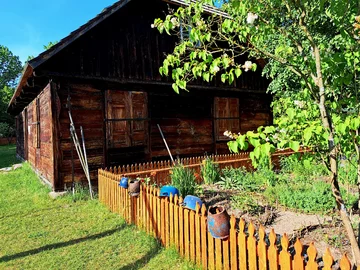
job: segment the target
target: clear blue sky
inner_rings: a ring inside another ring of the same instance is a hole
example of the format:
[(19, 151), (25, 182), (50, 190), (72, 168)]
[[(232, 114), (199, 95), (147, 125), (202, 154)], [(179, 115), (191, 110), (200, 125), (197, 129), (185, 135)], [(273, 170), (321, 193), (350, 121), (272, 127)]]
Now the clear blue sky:
[(29, 55), (38, 56), (44, 49), (42, 47), (50, 42), (58, 41), (66, 36), (72, 31), (76, 29), (94, 17), (106, 7), (116, 2), (116, 0), (37, 0), (31, 1), (19, 0), (1, 0), (0, 19), (0, 44), (9, 48), (14, 54), (19, 56), (23, 63)]

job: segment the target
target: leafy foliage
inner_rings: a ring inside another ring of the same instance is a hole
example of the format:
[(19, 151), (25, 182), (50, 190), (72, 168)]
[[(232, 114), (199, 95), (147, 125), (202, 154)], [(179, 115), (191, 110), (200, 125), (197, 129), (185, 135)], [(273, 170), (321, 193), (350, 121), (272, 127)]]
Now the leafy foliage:
[[(351, 242), (356, 262), (360, 265), (360, 251), (346, 211), (344, 201), (340, 193), (338, 179), (338, 162), (341, 154), (349, 158), (355, 153), (360, 161), (359, 144), (360, 110), (358, 91), (359, 82), (360, 42), (359, 38), (360, 18), (360, 8), (358, 1), (326, 0), (283, 1), (273, 0), (232, 0), (221, 6), (222, 12), (205, 13), (206, 5), (214, 5), (212, 0), (191, 1), (188, 6), (179, 8), (164, 19), (156, 19), (153, 24), (161, 32), (176, 33), (185, 26), (191, 29), (189, 37), (182, 40), (166, 58), (160, 70), (161, 74), (172, 77), (174, 91), (186, 90), (188, 82), (201, 78), (205, 81), (213, 80), (217, 75), (221, 76), (222, 82), (232, 84), (242, 73), (257, 69), (253, 59), (267, 59), (267, 67), (264, 72), (274, 81), (269, 88), (278, 100), (279, 113), (283, 116), (272, 126), (258, 128), (256, 132), (251, 131), (235, 136), (228, 144), (230, 151), (247, 150), (250, 144), (254, 147), (250, 157), (255, 168), (278, 148), (290, 148), (296, 152), (303, 146), (315, 151), (322, 159), (331, 173), (332, 188), (327, 191), (333, 193), (338, 210), (345, 212), (341, 216)], [(246, 55), (249, 59), (244, 63), (240, 61), (242, 55)], [(358, 167), (360, 173), (360, 162), (356, 162)], [(360, 184), (360, 174), (357, 180)]]
[(181, 196), (185, 197), (187, 195), (194, 195), (196, 192), (197, 188), (196, 177), (191, 169), (185, 167), (181, 165), (177, 165), (172, 168), (171, 173), (171, 184), (179, 190)]
[(203, 162), (201, 166), (201, 176), (205, 183), (206, 184), (212, 184), (218, 181), (220, 176), (220, 171), (218, 165), (213, 162), (210, 158), (206, 158)]

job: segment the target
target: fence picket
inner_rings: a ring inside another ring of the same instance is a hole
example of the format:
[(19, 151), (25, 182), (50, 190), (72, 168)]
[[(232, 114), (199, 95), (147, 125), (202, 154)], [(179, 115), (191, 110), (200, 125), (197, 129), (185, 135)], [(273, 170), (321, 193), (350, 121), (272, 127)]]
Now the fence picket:
[(257, 270), (257, 257), (256, 239), (254, 235), (255, 233), (255, 227), (251, 221), (248, 227), (248, 231), (249, 235), (247, 241), (248, 258), (249, 268), (251, 270)]
[(188, 209), (184, 209), (184, 239), (185, 253), (185, 257), (188, 261), (190, 258), (190, 245), (189, 240), (190, 242), (189, 233), (189, 211)]
[(280, 253), (279, 260), (281, 268), (282, 269), (287, 269), (291, 270), (292, 268), (291, 260), (291, 256), (289, 252), (288, 253), (289, 242), (288, 238), (286, 234), (284, 234), (281, 240), (281, 243), (282, 249)]
[(215, 252), (214, 239), (211, 235), (209, 231), (207, 236), (208, 240), (208, 269), (213, 270), (215, 269)]
[(247, 268), (247, 244), (245, 230), (245, 221), (242, 219), (240, 219), (239, 226), (238, 242), (239, 256), (239, 264), (240, 270), (246, 270)]
[[(255, 226), (250, 222), (246, 233), (244, 220), (240, 219), (238, 232), (236, 228), (236, 220), (234, 216), (230, 217), (230, 234), (227, 240), (214, 239), (207, 229), (206, 207), (203, 203), (201, 209), (198, 204), (195, 211), (185, 209), (178, 204), (184, 200), (180, 197), (160, 198), (160, 190), (143, 184), (140, 188), (140, 193), (138, 197), (130, 196), (127, 189), (121, 188), (118, 184), (121, 177), (120, 172), (145, 170), (154, 165), (154, 163), (148, 163), (131, 166), (110, 168), (109, 171), (98, 169), (99, 201), (106, 205), (110, 210), (121, 215), (128, 223), (132, 223), (143, 229), (149, 234), (159, 238), (163, 246), (174, 245), (181, 255), (206, 269), (235, 269), (276, 270), (280, 269), (289, 270), (314, 270), (320, 267), (325, 270), (334, 269), (334, 260), (329, 249), (326, 250), (322, 258), (323, 266), (318, 265), (317, 250), (312, 242), (306, 251), (307, 262), (305, 267), (303, 247), (298, 238), (293, 247), (295, 252), (292, 256), (289, 251), (289, 241), (285, 233), (281, 238), (281, 251), (279, 252), (276, 245), (277, 238), (273, 229), (269, 234), (269, 245), (267, 246), (265, 241), (266, 237), (264, 227), (260, 225), (257, 235), (255, 231)], [(352, 270), (349, 260), (345, 254), (337, 264), (341, 270)], [(237, 155), (214, 156), (214, 160), (224, 160), (228, 165), (230, 159), (240, 157)], [(184, 160), (194, 167), (206, 157), (191, 159)], [(168, 175), (168, 170), (157, 174), (159, 181)], [(159, 162), (156, 167), (163, 168), (172, 164)]]
[(293, 261), (293, 269), (296, 270), (304, 270), (304, 259), (302, 255), (302, 253), (303, 247), (299, 239), (297, 239), (294, 245), (295, 253)]
[(200, 208), (199, 204), (197, 203), (196, 202), (195, 220), (195, 230), (196, 240), (195, 244), (196, 246), (195, 250), (196, 254), (196, 264), (200, 266), (201, 264), (201, 232), (202, 234), (201, 227)]
[(204, 203), (201, 208), (201, 214), (200, 218), (201, 228), (201, 257), (202, 267), (203, 265), (204, 269), (207, 269), (208, 265), (208, 256), (207, 237), (208, 235), (207, 230), (206, 211), (206, 207)]
[(234, 215), (231, 215), (230, 222), (230, 261), (231, 261), (230, 265), (231, 269), (238, 269), (238, 264), (237, 257), (238, 259), (237, 248), (237, 240), (236, 223), (236, 219)]
[(269, 235), (269, 244), (270, 242), (268, 249), (269, 267), (270, 270), (277, 270), (278, 268), (278, 251), (276, 245), (276, 235), (273, 228), (271, 231)]
[(323, 270), (330, 270), (332, 269), (333, 259), (329, 248), (326, 248), (326, 250), (324, 256), (323, 255), (324, 266)]
[(265, 237), (265, 228), (261, 225), (259, 229), (259, 233), (258, 250), (258, 254), (259, 270), (266, 270), (267, 268), (267, 247), (264, 239)]
[(317, 253), (316, 249), (313, 243), (312, 242), (307, 250), (307, 252), (309, 259), (306, 266), (306, 270), (316, 270), (318, 269), (318, 265), (316, 261)]

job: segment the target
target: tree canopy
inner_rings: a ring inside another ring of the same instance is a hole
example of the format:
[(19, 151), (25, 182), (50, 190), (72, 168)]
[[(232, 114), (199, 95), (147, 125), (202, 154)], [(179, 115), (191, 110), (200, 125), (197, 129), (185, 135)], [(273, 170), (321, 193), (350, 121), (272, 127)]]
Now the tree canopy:
[[(154, 21), (154, 26), (161, 32), (178, 35), (180, 39), (173, 52), (166, 57), (160, 70), (161, 74), (172, 77), (174, 91), (187, 90), (187, 85), (190, 81), (200, 78), (208, 82), (220, 75), (222, 82), (232, 84), (235, 79), (245, 73), (256, 69), (255, 59), (265, 59), (267, 64), (262, 72), (273, 80), (267, 90), (275, 96), (274, 109), (275, 115), (280, 115), (273, 125), (242, 134), (226, 133), (233, 139), (228, 144), (231, 151), (246, 150), (250, 144), (254, 147), (251, 157), (255, 165), (268, 156), (278, 148), (290, 148), (297, 152), (301, 146), (313, 150), (321, 157), (331, 173), (332, 192), (352, 246), (357, 264), (360, 265), (360, 252), (340, 191), (338, 180), (338, 162), (343, 155), (350, 157), (357, 153), (357, 161), (360, 176), (360, 156), (359, 152), (360, 138), (358, 132), (360, 125), (359, 88), (360, 34), (360, 6), (357, 0), (234, 0), (224, 3), (221, 7), (221, 12), (208, 7), (215, 3), (209, 0), (202, 0), (187, 3), (188, 5), (169, 12), (165, 19), (159, 18)], [(249, 58), (244, 62), (238, 61), (243, 54)], [(190, 33), (182, 36), (184, 29)]]
[(8, 115), (6, 111), (9, 103), (14, 91), (14, 87), (16, 86), (18, 77), (21, 73), (22, 69), (22, 65), (20, 60), (18, 56), (13, 55), (13, 54), (7, 47), (0, 45), (0, 122), (4, 122), (11, 126), (15, 124), (12, 116)]

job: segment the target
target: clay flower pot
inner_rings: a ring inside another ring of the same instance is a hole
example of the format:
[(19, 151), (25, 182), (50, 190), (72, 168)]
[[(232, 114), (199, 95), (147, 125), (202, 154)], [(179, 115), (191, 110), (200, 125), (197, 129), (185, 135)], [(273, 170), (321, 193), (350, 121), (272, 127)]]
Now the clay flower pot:
[(129, 192), (130, 196), (138, 196), (140, 192), (140, 181), (136, 180), (131, 180), (129, 184)]
[(208, 211), (208, 229), (212, 237), (219, 239), (224, 239), (228, 237), (230, 232), (230, 217), (224, 207), (219, 207), (211, 206)]

